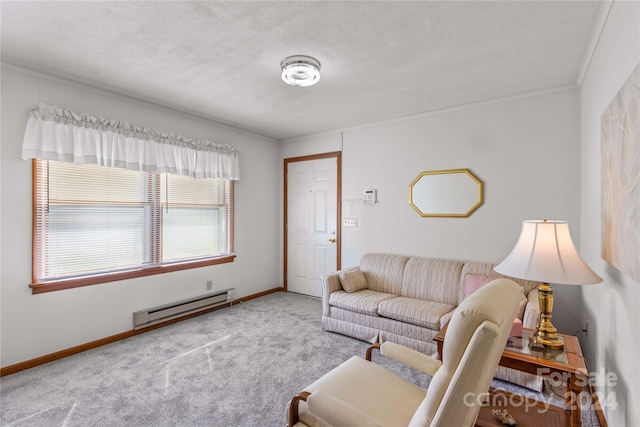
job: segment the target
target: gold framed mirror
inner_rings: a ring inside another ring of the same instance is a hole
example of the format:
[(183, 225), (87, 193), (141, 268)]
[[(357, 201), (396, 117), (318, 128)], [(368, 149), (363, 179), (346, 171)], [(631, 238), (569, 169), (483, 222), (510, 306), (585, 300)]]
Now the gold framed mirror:
[(483, 204), (483, 182), (479, 179), (468, 169), (453, 169), (449, 170), (426, 171), (419, 174), (411, 183), (409, 187), (409, 203), (422, 217), (468, 217)]

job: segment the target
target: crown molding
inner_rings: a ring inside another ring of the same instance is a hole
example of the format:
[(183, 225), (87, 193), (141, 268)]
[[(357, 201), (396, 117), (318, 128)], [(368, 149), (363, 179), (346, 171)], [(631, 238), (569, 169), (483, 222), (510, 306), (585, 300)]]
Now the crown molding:
[(601, 4), (590, 37), (577, 78), (576, 83), (581, 88), (588, 71), (594, 56), (612, 7), (615, 0), (604, 0)]

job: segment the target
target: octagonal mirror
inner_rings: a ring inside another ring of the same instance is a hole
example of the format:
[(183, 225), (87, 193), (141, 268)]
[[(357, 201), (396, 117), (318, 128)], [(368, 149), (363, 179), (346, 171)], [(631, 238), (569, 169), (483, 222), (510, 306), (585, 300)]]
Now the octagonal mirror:
[(467, 169), (454, 169), (452, 170), (426, 171), (421, 173), (409, 186), (409, 203), (422, 217), (468, 217), (483, 204), (483, 182)]

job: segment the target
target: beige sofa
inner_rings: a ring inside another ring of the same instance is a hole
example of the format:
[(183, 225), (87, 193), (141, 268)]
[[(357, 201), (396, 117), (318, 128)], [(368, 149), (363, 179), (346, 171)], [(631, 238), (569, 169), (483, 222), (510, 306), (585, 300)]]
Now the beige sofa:
[[(464, 298), (471, 282), (492, 277), (505, 277), (493, 271), (494, 264), (387, 254), (370, 253), (363, 256), (358, 267), (341, 270), (324, 276), (322, 280), (323, 292), (322, 302), (323, 306), (322, 325), (324, 330), (339, 333), (372, 343), (389, 341), (409, 347), (430, 356), (437, 351), (433, 337), (450, 319), (454, 310)], [(510, 278), (521, 286), (523, 291), (519, 316), (524, 328), (535, 328), (539, 313), (536, 282)], [(542, 379), (534, 375), (499, 367), (495, 377), (539, 391), (542, 389)]]

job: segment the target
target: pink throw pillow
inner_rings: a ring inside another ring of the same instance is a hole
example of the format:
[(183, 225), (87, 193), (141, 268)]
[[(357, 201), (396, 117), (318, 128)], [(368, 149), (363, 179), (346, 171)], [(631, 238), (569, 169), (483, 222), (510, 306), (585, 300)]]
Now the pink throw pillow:
[(517, 336), (518, 337), (522, 337), (522, 335), (523, 325), (521, 319), (515, 318), (509, 335), (511, 337)]
[(472, 274), (469, 273), (465, 275), (464, 288), (464, 297), (465, 299), (470, 295), (479, 289), (486, 284), (494, 280), (500, 278), (496, 276), (488, 276), (484, 275)]

